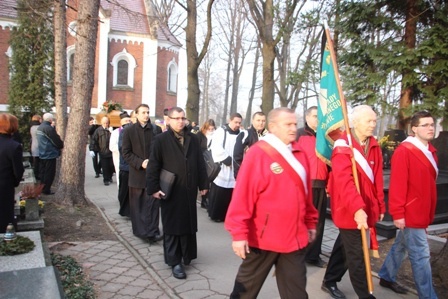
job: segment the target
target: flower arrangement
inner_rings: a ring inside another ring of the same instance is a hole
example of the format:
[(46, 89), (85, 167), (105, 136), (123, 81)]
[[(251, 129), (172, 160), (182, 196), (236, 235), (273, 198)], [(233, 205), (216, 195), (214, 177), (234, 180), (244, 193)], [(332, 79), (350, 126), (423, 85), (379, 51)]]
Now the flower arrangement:
[[(25, 207), (26, 201), (23, 199), (19, 201), (20, 210), (21, 209), (25, 209)], [(43, 209), (45, 204), (44, 203), (42, 200), (38, 200), (39, 209), (41, 209), (39, 210)]]
[(113, 101), (105, 101), (102, 106), (102, 110), (106, 112), (107, 113), (109, 113), (115, 110), (123, 111), (121, 104), (117, 103)]
[(41, 195), (44, 185), (42, 184), (25, 184), (21, 192), (20, 191), (20, 196), (21, 200), (34, 199), (39, 199)]
[(389, 139), (389, 135), (387, 135), (383, 136), (378, 142), (378, 144), (379, 144), (381, 148), (385, 148), (388, 144)]

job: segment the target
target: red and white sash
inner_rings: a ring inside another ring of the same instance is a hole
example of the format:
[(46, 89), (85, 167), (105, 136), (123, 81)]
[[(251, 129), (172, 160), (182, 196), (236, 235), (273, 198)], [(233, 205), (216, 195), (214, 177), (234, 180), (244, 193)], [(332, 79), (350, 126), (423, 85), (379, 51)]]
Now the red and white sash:
[[(353, 148), (354, 159), (359, 167), (356, 167), (367, 177), (368, 177), (372, 184), (374, 183), (374, 178), (373, 171), (370, 166), (368, 162), (365, 158), (363, 154), (359, 152), (360, 151), (355, 148)], [(334, 144), (334, 149), (337, 147), (345, 147), (349, 148), (349, 146), (345, 140), (343, 139), (338, 139)]]
[(291, 176), (296, 176), (302, 182), (304, 193), (308, 195), (307, 182), (307, 175), (305, 169), (301, 163), (296, 159), (289, 147), (285, 144), (273, 134), (268, 134), (261, 139), (266, 142), (265, 144), (261, 143), (259, 144), (262, 149), (277, 162), (286, 170), (288, 171)]
[(438, 172), (438, 167), (433, 155), (423, 143), (416, 138), (415, 137), (409, 136), (402, 143), (403, 147), (404, 146), (412, 152), (425, 166), (429, 168), (434, 178), (437, 178)]

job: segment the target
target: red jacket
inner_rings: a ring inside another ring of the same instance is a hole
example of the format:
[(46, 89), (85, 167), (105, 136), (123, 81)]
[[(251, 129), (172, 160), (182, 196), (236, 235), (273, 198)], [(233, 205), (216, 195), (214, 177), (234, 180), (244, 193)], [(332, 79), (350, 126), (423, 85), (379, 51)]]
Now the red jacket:
[(322, 160), (317, 157), (316, 152), (316, 133), (305, 123), (305, 127), (298, 130), (297, 133), (297, 141), (300, 147), (307, 155), (308, 160), (310, 165), (310, 174), (311, 180), (316, 180), (327, 181), (329, 173), (328, 167)]
[[(237, 180), (225, 221), (225, 226), (232, 236), (234, 241), (247, 240), (251, 247), (282, 253), (289, 253), (304, 248), (308, 245), (308, 229), (314, 229), (317, 222), (317, 212), (313, 205), (310, 180), (307, 175), (307, 194), (304, 194), (287, 171), (276, 173), (271, 169), (275, 161), (260, 148), (260, 142), (256, 142), (247, 153), (240, 168)], [(303, 166), (309, 175), (309, 167), (306, 154), (297, 148), (297, 144), (293, 144), (293, 155)]]
[[(335, 147), (331, 156), (332, 168), (330, 174), (329, 189), (331, 206), (332, 218), (336, 226), (343, 229), (356, 229), (357, 225), (354, 219), (355, 212), (363, 208), (368, 216), (367, 222), (369, 227), (373, 227), (379, 219), (379, 215), (385, 213), (384, 194), (383, 187), (382, 156), (380, 147), (374, 137), (370, 137), (369, 146), (367, 156), (364, 156), (373, 174), (373, 184), (361, 169), (360, 165), (356, 163), (359, 182), (360, 192), (357, 191), (353, 178), (351, 158), (352, 152), (349, 147)], [(359, 152), (363, 153), (363, 150), (352, 136), (353, 145)], [(347, 137), (345, 132), (341, 139), (347, 143)]]
[[(394, 152), (392, 156), (389, 195), (389, 212), (395, 220), (404, 218), (406, 227), (415, 228), (426, 228), (433, 222), (436, 206), (437, 197), (436, 186), (436, 180), (428, 166), (422, 162), (408, 149), (401, 144)], [(429, 143), (429, 150), (432, 154), (437, 163), (436, 149)]]

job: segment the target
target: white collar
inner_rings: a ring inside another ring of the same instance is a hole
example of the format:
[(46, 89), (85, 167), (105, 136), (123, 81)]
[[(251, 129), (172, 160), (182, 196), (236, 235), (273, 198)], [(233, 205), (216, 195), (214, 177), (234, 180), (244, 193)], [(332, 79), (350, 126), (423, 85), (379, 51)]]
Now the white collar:
[(437, 164), (434, 158), (432, 153), (429, 150), (429, 143), (426, 147), (418, 138), (412, 136), (408, 136), (403, 142), (407, 142), (411, 143), (423, 152), (423, 153), (431, 163), (435, 170), (437, 175), (438, 175), (438, 169)]
[(280, 153), (296, 172), (302, 180), (303, 184), (306, 194), (308, 194), (307, 183), (307, 174), (303, 166), (295, 157), (292, 153), (292, 145), (290, 144), (287, 145), (284, 143), (277, 137), (273, 134), (269, 133), (260, 139), (268, 143), (273, 147)]

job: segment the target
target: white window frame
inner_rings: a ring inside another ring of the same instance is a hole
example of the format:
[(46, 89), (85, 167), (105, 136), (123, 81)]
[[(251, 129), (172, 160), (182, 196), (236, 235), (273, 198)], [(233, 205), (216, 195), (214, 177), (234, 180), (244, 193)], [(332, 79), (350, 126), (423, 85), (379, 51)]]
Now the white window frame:
[[(113, 86), (116, 87), (127, 87), (134, 88), (134, 74), (136, 66), (136, 61), (134, 57), (126, 51), (125, 47), (122, 52), (117, 53), (113, 58), (110, 64), (112, 65), (113, 69)], [(127, 79), (128, 84), (126, 85), (118, 85), (117, 83), (118, 65), (118, 61), (123, 60), (127, 61), (128, 65), (128, 81)]]
[(67, 47), (66, 54), (67, 52), (67, 82), (70, 83), (74, 80), (73, 79), (72, 77), (70, 81), (70, 56), (73, 54), (75, 54), (75, 45), (70, 45), (72, 46)]
[[(174, 58), (169, 62), (167, 68), (167, 90), (168, 92), (177, 93), (177, 84), (178, 72), (178, 68), (177, 63), (176, 63)], [(170, 71), (171, 69), (171, 73)]]

